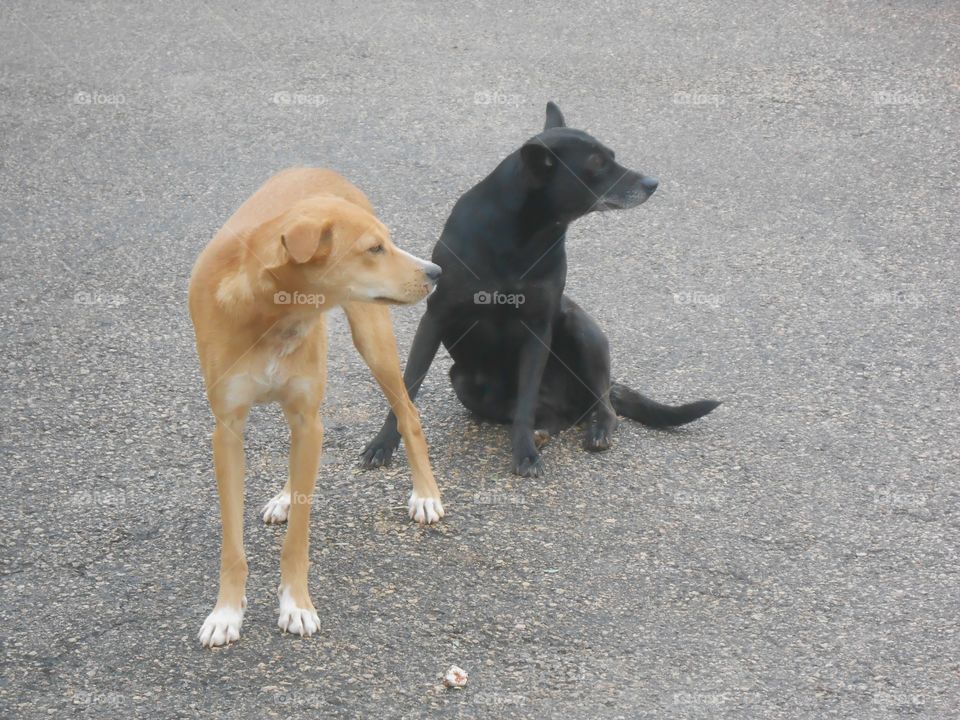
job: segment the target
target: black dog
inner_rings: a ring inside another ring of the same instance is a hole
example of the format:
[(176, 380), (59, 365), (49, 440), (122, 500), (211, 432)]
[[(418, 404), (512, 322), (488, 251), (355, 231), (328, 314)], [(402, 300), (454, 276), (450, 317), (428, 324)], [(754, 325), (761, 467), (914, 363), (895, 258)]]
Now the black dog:
[[(712, 411), (719, 403), (708, 399), (680, 406), (661, 405), (618, 383), (611, 386), (609, 349), (605, 335), (593, 319), (563, 293), (566, 279), (565, 231), (570, 223), (588, 212), (630, 208), (641, 204), (657, 189), (658, 180), (619, 166), (612, 151), (585, 132), (567, 128), (558, 106), (548, 102), (545, 129), (508, 157), (487, 177), (457, 201), (431, 259), (444, 270), (416, 333), (403, 379), (413, 400), (442, 342), (455, 362), (449, 374), (459, 400), (481, 419), (512, 424), (513, 471), (521, 476), (539, 476), (544, 472), (534, 428), (554, 433), (586, 420), (585, 448), (594, 451), (607, 449), (619, 414), (655, 427), (686, 424)], [(388, 463), (400, 440), (396, 418), (391, 412), (376, 438), (361, 453), (361, 466), (371, 469)]]

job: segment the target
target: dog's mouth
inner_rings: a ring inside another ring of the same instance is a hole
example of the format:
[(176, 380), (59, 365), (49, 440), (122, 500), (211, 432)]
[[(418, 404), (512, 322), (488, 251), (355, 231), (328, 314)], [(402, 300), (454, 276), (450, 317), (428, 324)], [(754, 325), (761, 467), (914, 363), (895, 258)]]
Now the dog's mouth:
[[(416, 290), (414, 296), (408, 296), (402, 291), (403, 298), (392, 297), (385, 295), (378, 295), (371, 297), (369, 301), (377, 304), (394, 305), (410, 305), (415, 304), (428, 296), (436, 290), (437, 283), (434, 280), (417, 284)], [(412, 289), (412, 286), (403, 288), (404, 291)]]
[(601, 212), (628, 209), (640, 203), (635, 202), (606, 198), (600, 198), (594, 205), (594, 209)]
[(391, 305), (397, 306), (398, 305), (410, 305), (414, 304), (428, 295), (432, 292), (433, 288), (431, 288), (430, 291), (419, 297), (415, 298), (399, 299), (387, 296), (379, 296), (373, 297), (371, 301), (378, 304)]
[(649, 194), (643, 192), (639, 192), (616, 198), (602, 197), (593, 205), (595, 209), (601, 211), (606, 211), (630, 209), (642, 204), (649, 198)]
[(621, 210), (635, 208), (648, 200), (656, 190), (659, 183), (655, 178), (647, 177), (634, 173), (629, 177), (625, 176), (612, 187), (608, 188), (606, 192), (598, 197), (595, 207), (600, 211)]

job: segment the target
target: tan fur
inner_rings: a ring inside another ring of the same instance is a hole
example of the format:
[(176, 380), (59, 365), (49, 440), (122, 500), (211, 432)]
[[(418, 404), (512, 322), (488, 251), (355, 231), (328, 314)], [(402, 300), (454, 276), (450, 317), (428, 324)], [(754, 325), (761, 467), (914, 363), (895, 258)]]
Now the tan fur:
[[(382, 388), (398, 419), (410, 461), (415, 496), (435, 502), (434, 521), (443, 513), (418, 415), (404, 387), (387, 303), (415, 303), (427, 295), (432, 287), (423, 262), (397, 249), (363, 193), (333, 171), (293, 167), (272, 177), (234, 213), (199, 256), (190, 280), (189, 303), (207, 394), (216, 422), (213, 438), (214, 465), (221, 507), (223, 537), (219, 594), (215, 610), (201, 631), (203, 644), (218, 645), (236, 638), (240, 626), (220, 632), (207, 629), (218, 609), (236, 610), (242, 616), (247, 568), (242, 539), (244, 467), (243, 432), (249, 410), (254, 403), (279, 402), (291, 431), (289, 479), (284, 490), (290, 496), (287, 534), (281, 555), (281, 587), (303, 613), (316, 615), (307, 588), (309, 516), (324, 431), (318, 415), (325, 388), (327, 347), (324, 312), (340, 304), (345, 310), (356, 346)], [(285, 623), (281, 614), (281, 627), (306, 634), (296, 619)]]

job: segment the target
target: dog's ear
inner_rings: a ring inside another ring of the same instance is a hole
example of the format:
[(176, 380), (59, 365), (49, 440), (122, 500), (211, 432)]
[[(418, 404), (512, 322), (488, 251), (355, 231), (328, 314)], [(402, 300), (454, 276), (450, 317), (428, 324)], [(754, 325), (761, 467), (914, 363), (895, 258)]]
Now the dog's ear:
[(318, 221), (308, 218), (300, 218), (286, 227), (281, 235), (281, 243), (286, 252), (289, 259), (298, 264), (307, 262), (314, 257), (323, 245), (330, 242), (333, 232), (333, 220)]
[(557, 159), (552, 152), (539, 138), (535, 137), (524, 144), (521, 148), (521, 157), (524, 166), (537, 185), (543, 184), (552, 173), (557, 163)]
[(544, 128), (545, 131), (553, 128), (559, 128), (566, 127), (565, 120), (561, 111), (557, 105), (553, 102), (549, 101), (546, 106), (546, 118)]

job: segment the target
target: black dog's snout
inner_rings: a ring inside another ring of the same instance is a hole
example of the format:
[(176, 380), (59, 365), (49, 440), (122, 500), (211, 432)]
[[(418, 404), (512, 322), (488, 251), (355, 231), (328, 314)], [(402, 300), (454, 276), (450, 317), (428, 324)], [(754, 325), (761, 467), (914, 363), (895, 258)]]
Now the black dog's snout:
[(652, 195), (656, 190), (658, 188), (659, 182), (657, 178), (648, 176), (646, 176), (642, 179), (641, 184), (647, 195)]
[(432, 264), (424, 270), (426, 276), (430, 281), (435, 282), (438, 280), (442, 273), (441, 267), (435, 264)]

